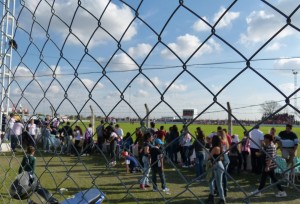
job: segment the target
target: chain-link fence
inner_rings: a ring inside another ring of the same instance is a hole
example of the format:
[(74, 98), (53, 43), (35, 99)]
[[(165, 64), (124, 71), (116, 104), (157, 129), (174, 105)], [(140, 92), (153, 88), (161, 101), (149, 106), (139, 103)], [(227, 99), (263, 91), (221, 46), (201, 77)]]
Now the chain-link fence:
[[(33, 176), (40, 189), (46, 189), (59, 201), (73, 198), (76, 193), (86, 190), (79, 200), (70, 200), (65, 203), (87, 203), (86, 199), (105, 197), (103, 203), (211, 203), (215, 194), (215, 200), (224, 199), (228, 203), (252, 203), (273, 202), (298, 203), (300, 162), (296, 157), (286, 161), (278, 149), (278, 158), (273, 157), (270, 149), (263, 149), (259, 143), (264, 140), (262, 132), (260, 140), (248, 137), (256, 131), (255, 125), (262, 125), (265, 135), (271, 126), (283, 131), (285, 123), (297, 123), (299, 111), (297, 107), (297, 71), (299, 66), (298, 47), (300, 22), (299, 1), (212, 1), (122, 1), (96, 0), (73, 1), (37, 0), (25, 1), (4, 0), (0, 3), (2, 8), (1, 31), (1, 111), (2, 137), (0, 198), (2, 203), (50, 202), (52, 198), (40, 195), (37, 190), (27, 189), (29, 195), (21, 199), (20, 195), (12, 199), (10, 187), (20, 173), (19, 168), (26, 171), (27, 146), (35, 146), (36, 165)], [(228, 125), (230, 134), (239, 133), (238, 136), (221, 140), (233, 140), (233, 145), (225, 147), (220, 155), (213, 157), (213, 173), (207, 161), (213, 136), (224, 133), (216, 127)], [(266, 185), (253, 194), (261, 179), (261, 173), (268, 171), (250, 161), (250, 152), (242, 151), (246, 141), (257, 147), (256, 152), (251, 152), (265, 168), (265, 163), (261, 155), (265, 155), (270, 165), (276, 163), (275, 174), (278, 180), (266, 180)], [(164, 140), (161, 150), (164, 161), (164, 175), (160, 174), (160, 159), (151, 158), (156, 154), (153, 145), (159, 146), (160, 140), (149, 141), (150, 145), (144, 145), (144, 139), (149, 133)], [(274, 196), (276, 185), (289, 196), (280, 195), (280, 199)], [(156, 171), (161, 176), (156, 187), (152, 174)], [(165, 131), (155, 130), (149, 126), (151, 122), (162, 127)], [(230, 160), (229, 171), (224, 171), (227, 156)], [(292, 143), (297, 148), (297, 138), (288, 138)], [(24, 133), (20, 132), (16, 124), (23, 124)], [(266, 107), (264, 116), (261, 121), (261, 107)], [(242, 166), (243, 155), (248, 163), (248, 167)], [(275, 137), (276, 145), (286, 143)], [(293, 148), (289, 148), (287, 154), (294, 154)], [(124, 150), (133, 156), (129, 159)], [(124, 132), (115, 127), (116, 122)], [(294, 132), (300, 133), (296, 125)], [(167, 181), (160, 187), (162, 180)], [(277, 184), (284, 185), (282, 190)], [(211, 177), (216, 180), (214, 186)], [(116, 134), (122, 135), (122, 140)]]

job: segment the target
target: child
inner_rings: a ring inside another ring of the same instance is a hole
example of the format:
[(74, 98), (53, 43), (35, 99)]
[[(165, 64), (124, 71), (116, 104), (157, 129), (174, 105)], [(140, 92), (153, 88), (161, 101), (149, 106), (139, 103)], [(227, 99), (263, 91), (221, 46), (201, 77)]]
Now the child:
[(153, 191), (158, 191), (156, 183), (157, 178), (156, 175), (158, 172), (161, 181), (162, 189), (163, 192), (169, 192), (169, 190), (166, 186), (165, 176), (164, 174), (163, 157), (164, 157), (162, 152), (160, 148), (164, 143), (160, 140), (162, 139), (157, 138), (156, 140), (155, 138), (155, 146), (150, 149), (151, 161), (152, 178), (153, 186)]
[[(260, 191), (264, 188), (266, 181), (267, 177), (270, 176), (272, 183), (276, 183), (277, 181), (276, 176), (275, 178), (275, 173), (274, 171), (277, 166), (276, 162), (275, 164), (276, 154), (276, 147), (273, 141), (273, 139), (272, 135), (268, 134), (266, 134), (265, 136), (264, 134), (265, 152), (264, 156), (265, 158), (263, 165), (264, 168), (263, 169), (260, 181), (260, 184), (258, 189), (252, 192), (251, 193), (250, 195), (262, 196)], [(279, 191), (276, 195), (276, 197), (286, 197), (287, 195), (285, 191), (284, 191), (282, 187), (279, 183), (275, 186), (277, 187)]]
[(134, 157), (129, 155), (127, 151), (123, 151), (125, 152), (122, 152), (121, 157), (125, 159), (126, 171), (127, 173), (131, 172), (129, 173), (136, 173), (134, 172), (139, 171), (139, 167), (138, 162)]
[(32, 175), (34, 174), (36, 159), (34, 156), (35, 152), (35, 148), (32, 146), (28, 146), (27, 151), (27, 155), (24, 156), (22, 160), (21, 165), (18, 172), (19, 174), (23, 172), (24, 171), (30, 172), (31, 176)]

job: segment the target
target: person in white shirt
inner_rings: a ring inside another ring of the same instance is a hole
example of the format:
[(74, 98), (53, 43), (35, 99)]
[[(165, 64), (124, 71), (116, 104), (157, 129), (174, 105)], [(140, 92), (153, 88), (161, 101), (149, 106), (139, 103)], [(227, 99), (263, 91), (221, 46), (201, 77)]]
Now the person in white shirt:
[(119, 124), (116, 124), (115, 127), (115, 132), (118, 136), (120, 140), (122, 140), (124, 135), (122, 128), (120, 128)]
[(252, 131), (251, 130), (249, 134), (250, 138), (250, 147), (251, 157), (252, 173), (259, 174), (261, 174), (262, 170), (262, 157), (260, 153), (261, 150), (263, 146), (264, 136), (263, 132), (259, 130), (259, 125), (256, 125)]
[(13, 152), (17, 151), (15, 150), (17, 146), (18, 145), (22, 146), (22, 134), (24, 127), (24, 126), (21, 122), (20, 120), (17, 120), (14, 124), (11, 130), (11, 148)]
[(28, 128), (28, 132), (30, 136), (30, 138), (28, 138), (28, 146), (35, 146), (36, 135), (37, 127), (35, 123), (34, 124), (34, 119), (31, 119), (31, 123), (27, 125), (29, 126), (27, 126)]

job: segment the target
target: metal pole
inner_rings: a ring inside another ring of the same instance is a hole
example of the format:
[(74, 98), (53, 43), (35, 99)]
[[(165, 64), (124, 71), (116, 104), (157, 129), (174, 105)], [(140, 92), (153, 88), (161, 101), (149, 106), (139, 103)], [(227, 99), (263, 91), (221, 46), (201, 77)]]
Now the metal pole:
[[(293, 71), (294, 79), (294, 91), (298, 90), (297, 89), (297, 76), (298, 72), (294, 70), (291, 71)], [(294, 102), (294, 107), (297, 108), (297, 92), (295, 92), (294, 97), (295, 101)], [(295, 119), (295, 121), (298, 114), (296, 110), (294, 110)]]
[(3, 8), (2, 6), (1, 37), (1, 44), (0, 48), (1, 62), (1, 75), (2, 73), (1, 82), (1, 99), (0, 122), (0, 128), (2, 125), (2, 116), (5, 111), (7, 116), (9, 111), (10, 95), (11, 72), (12, 66), (12, 46), (9, 47), (8, 44), (9, 41), (14, 39), (15, 21), (15, 0), (3, 0), (2, 2)]
[(229, 101), (228, 103), (227, 101), (228, 115), (228, 134), (231, 135), (232, 135), (232, 119), (231, 115), (232, 111), (230, 105)]

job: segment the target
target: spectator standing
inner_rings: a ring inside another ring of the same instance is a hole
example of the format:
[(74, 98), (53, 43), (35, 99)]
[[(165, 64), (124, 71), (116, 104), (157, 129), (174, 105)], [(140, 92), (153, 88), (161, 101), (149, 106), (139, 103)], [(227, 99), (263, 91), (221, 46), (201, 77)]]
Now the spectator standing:
[(288, 165), (293, 165), (293, 161), (297, 151), (298, 145), (298, 138), (296, 134), (292, 131), (292, 125), (290, 124), (286, 124), (286, 130), (279, 133), (280, 147), (282, 153), (282, 157), (285, 159), (286, 159)]
[(221, 160), (222, 151), (221, 142), (221, 138), (217, 135), (216, 135), (212, 137), (211, 142), (212, 147), (211, 147), (209, 156), (208, 157), (208, 161), (207, 165), (211, 165), (212, 171), (213, 171), (212, 176), (209, 180), (209, 185), (210, 193), (208, 198), (205, 203), (213, 204), (214, 202), (214, 183), (216, 183), (216, 185), (219, 195), (220, 199), (219, 204), (221, 204), (225, 203), (225, 197), (222, 182), (224, 172), (224, 168), (223, 163)]
[(123, 129), (119, 126), (121, 125), (117, 124), (115, 126), (115, 130), (114, 130), (118, 137), (117, 142), (117, 155), (120, 155), (121, 150), (121, 146), (123, 139), (124, 134)]
[(190, 156), (190, 148), (192, 140), (192, 138), (189, 132), (187, 127), (184, 125), (183, 129), (183, 133), (182, 138), (183, 136), (182, 145), (183, 149), (184, 163), (182, 167), (185, 168), (186, 168), (190, 167), (191, 163)]
[(262, 170), (262, 165), (261, 150), (263, 146), (264, 137), (263, 132), (259, 130), (259, 125), (256, 125), (252, 131), (251, 130), (249, 134), (250, 136), (250, 145), (251, 157), (252, 173), (259, 174), (261, 174)]
[(158, 130), (157, 129), (156, 127), (155, 129), (155, 123), (156, 122), (152, 121), (150, 123), (150, 130), (149, 128), (150, 133), (154, 136), (155, 139), (157, 135), (156, 134)]
[(70, 123), (68, 120), (66, 124), (61, 130), (61, 133), (59, 134), (63, 134), (64, 142), (64, 153), (69, 154), (70, 154), (70, 148), (72, 144), (71, 136), (73, 136), (73, 131), (71, 127), (70, 128)]
[(110, 148), (111, 160), (110, 164), (111, 166), (115, 166), (116, 164), (116, 157), (117, 149), (118, 135), (117, 135), (112, 127), (111, 127), (108, 129), (109, 133), (110, 137), (109, 135)]
[(140, 188), (144, 190), (145, 190), (146, 187), (150, 187), (149, 184), (149, 176), (151, 167), (150, 166), (150, 150), (152, 146), (152, 142), (153, 138), (151, 134), (152, 133), (147, 133), (144, 135), (145, 141), (143, 147), (142, 155), (143, 167), (143, 171), (144, 173), (140, 183)]
[(74, 134), (75, 140), (75, 145), (74, 143), (75, 149), (75, 155), (79, 156), (81, 152), (81, 148), (80, 143), (83, 136), (83, 133), (81, 128), (79, 127), (81, 126), (75, 126), (74, 130), (75, 132), (75, 136)]
[(166, 132), (164, 129), (164, 126), (160, 126), (160, 129), (156, 132), (157, 138), (161, 139), (163, 142), (165, 140)]
[(243, 162), (243, 168), (245, 172), (247, 169), (247, 157), (249, 156), (250, 152), (250, 144), (249, 135), (247, 131), (244, 131), (244, 136), (241, 142), (241, 151)]
[(156, 138), (154, 144), (156, 145), (150, 149), (151, 161), (152, 178), (153, 186), (153, 191), (158, 191), (157, 182), (157, 174), (159, 175), (161, 183), (162, 191), (165, 192), (169, 192), (169, 190), (166, 186), (166, 183), (164, 171), (164, 162), (163, 160), (164, 156), (161, 149), (159, 148), (164, 144), (160, 139)]
[(36, 142), (35, 143), (36, 137), (37, 127), (35, 123), (34, 124), (34, 119), (31, 119), (31, 123), (29, 123), (27, 127), (28, 127), (28, 132), (30, 136), (28, 143), (28, 146), (35, 146)]
[(203, 167), (204, 163), (205, 153), (205, 136), (203, 131), (198, 127), (197, 126), (196, 139), (193, 144), (193, 147), (195, 151), (196, 157), (195, 165), (196, 173), (196, 177), (197, 177), (196, 181), (201, 181), (201, 176), (203, 175), (204, 171)]
[(13, 152), (17, 151), (15, 150), (18, 145), (22, 146), (22, 134), (24, 127), (24, 126), (19, 119), (15, 121), (11, 130), (11, 148)]
[(46, 123), (48, 125), (44, 125), (42, 133), (43, 148), (45, 153), (50, 151), (50, 142), (51, 132), (51, 128), (49, 122), (48, 124)]
[(226, 133), (225, 131), (221, 129), (218, 133), (221, 135), (221, 144), (223, 155), (223, 165), (224, 169), (223, 180), (223, 185), (224, 195), (226, 198), (227, 194), (227, 183), (228, 185), (227, 178), (227, 172), (230, 162), (230, 161), (228, 153), (229, 147), (229, 143), (227, 139)]
[(97, 139), (97, 144), (100, 150), (102, 151), (104, 140), (104, 120), (102, 120), (101, 119), (100, 124), (96, 129)]
[(179, 143), (179, 133), (177, 125), (173, 125), (172, 129), (170, 133), (170, 144), (171, 142), (170, 149), (171, 161), (175, 163), (176, 164), (178, 164), (177, 152), (180, 150)]
[(225, 132), (229, 146), (231, 146), (232, 140), (232, 136), (229, 134), (228, 133), (226, 128), (223, 128), (224, 133)]
[(135, 135), (136, 133), (136, 139), (134, 143), (134, 145), (137, 145), (138, 147), (137, 146), (138, 150), (138, 160), (141, 164), (143, 163), (142, 160), (142, 154), (141, 154), (143, 149), (144, 137), (144, 133), (143, 133), (141, 128), (136, 128)]
[(89, 126), (86, 130), (84, 136), (84, 141), (83, 148), (84, 150), (83, 155), (84, 153), (88, 154), (91, 154), (91, 151), (93, 143), (93, 131), (92, 124), (89, 124)]
[(115, 132), (119, 138), (119, 140), (122, 140), (124, 135), (123, 129), (121, 128), (119, 124), (116, 124), (115, 127)]
[[(263, 153), (263, 169), (260, 181), (260, 184), (257, 190), (251, 192), (251, 196), (252, 195), (260, 196), (261, 195), (260, 191), (264, 188), (268, 176), (270, 176), (272, 183), (277, 183), (277, 181), (274, 170), (277, 166), (276, 161), (275, 163), (276, 155), (276, 147), (273, 141), (273, 139), (272, 135), (268, 134), (267, 133), (264, 137), (265, 151), (267, 153)], [(276, 195), (276, 197), (286, 197), (287, 195), (280, 184), (279, 182), (276, 186), (277, 187), (279, 191)]]
[(173, 161), (172, 155), (173, 156), (172, 154), (171, 156), (171, 147), (172, 149), (171, 145), (172, 147), (171, 139), (172, 125), (171, 127), (170, 125), (169, 130), (166, 134), (165, 139), (166, 155), (168, 156), (171, 161)]
[(14, 134), (12, 130), (15, 122), (14, 114), (12, 113), (11, 112), (10, 117), (8, 123), (8, 138), (7, 138), (10, 142), (11, 138), (11, 134), (12, 136)]

